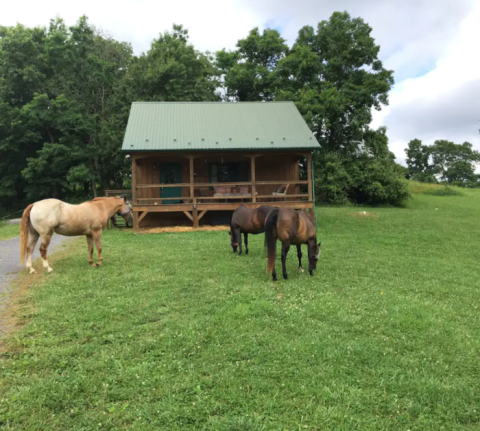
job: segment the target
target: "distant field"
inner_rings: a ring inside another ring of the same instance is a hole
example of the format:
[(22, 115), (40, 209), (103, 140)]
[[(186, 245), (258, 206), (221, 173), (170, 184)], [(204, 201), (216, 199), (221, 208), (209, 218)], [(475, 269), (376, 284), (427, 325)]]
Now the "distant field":
[(427, 194), (432, 195), (443, 196), (464, 195), (467, 189), (463, 189), (459, 187), (451, 186), (447, 186), (439, 184), (422, 183), (415, 181), (409, 181), (410, 189), (412, 193), (419, 194)]
[(88, 268), (86, 243), (83, 239), (70, 245), (70, 250), (55, 261), (54, 274), (40, 276), (19, 305), (18, 316), (28, 324), (8, 340), (0, 364), (0, 428), (24, 430), (128, 430), (433, 430), (472, 430), (480, 428), (480, 313), (478, 297), (480, 274), (480, 191), (465, 190), (458, 196), (415, 195), (405, 208), (319, 208), (318, 217), (323, 252), (314, 278), (297, 272), (296, 252), (291, 252), (287, 261), (290, 279), (273, 284), (267, 275), (262, 236), (250, 237), (250, 256), (235, 257), (230, 251), (227, 232), (205, 232), (139, 235), (117, 230), (105, 232), (103, 242), (105, 259), (103, 268)]

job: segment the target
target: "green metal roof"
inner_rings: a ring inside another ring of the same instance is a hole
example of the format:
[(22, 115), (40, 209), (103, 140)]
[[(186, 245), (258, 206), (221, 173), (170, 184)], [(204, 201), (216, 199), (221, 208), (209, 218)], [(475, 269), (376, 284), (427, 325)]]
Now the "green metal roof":
[(122, 147), (122, 151), (139, 151), (214, 150), (302, 149), (319, 149), (319, 144), (300, 114), (293, 102), (241, 102), (233, 103), (211, 102), (133, 102)]

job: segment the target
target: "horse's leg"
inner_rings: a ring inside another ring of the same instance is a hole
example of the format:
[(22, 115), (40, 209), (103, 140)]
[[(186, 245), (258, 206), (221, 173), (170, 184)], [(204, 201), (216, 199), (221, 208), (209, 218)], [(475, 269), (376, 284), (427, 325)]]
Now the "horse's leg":
[(276, 274), (275, 265), (274, 263), (272, 274), (272, 281), (275, 282), (278, 280)]
[(93, 236), (94, 242), (95, 240), (95, 244), (97, 251), (97, 266), (102, 266), (103, 256), (101, 256), (102, 249), (101, 240), (101, 236), (102, 232), (100, 231), (99, 233), (95, 233)]
[(27, 253), (26, 266), (29, 270), (30, 274), (36, 273), (36, 272), (32, 266), (32, 255), (34, 251), (36, 244), (38, 240), (39, 236), (38, 232), (36, 231), (31, 227), (30, 226), (27, 245)]
[(288, 252), (290, 247), (290, 243), (288, 242), (284, 242), (286, 243), (282, 243), (282, 252), (281, 257), (283, 273), (283, 277), (284, 279), (288, 279), (288, 277), (286, 267), (286, 261)]
[(301, 245), (297, 245), (297, 255), (299, 264), (299, 268), (298, 266), (300, 272), (304, 272), (301, 262), (302, 256)]
[(95, 266), (95, 264), (93, 261), (93, 237), (89, 235), (86, 236), (87, 240), (88, 247), (89, 253), (89, 262), (91, 266)]
[(245, 254), (248, 254), (248, 233), (245, 232), (244, 234), (244, 238), (245, 248), (246, 249)]
[(48, 274), (54, 270), (49, 266), (47, 258), (47, 252), (49, 244), (50, 244), (52, 233), (47, 233), (49, 234), (41, 235), (41, 241), (40, 250), (41, 256), (43, 260), (43, 267), (47, 270)]
[(238, 244), (239, 250), (239, 255), (243, 254), (242, 253), (242, 243), (241, 230), (242, 229), (238, 228), (234, 230), (235, 236), (236, 239)]

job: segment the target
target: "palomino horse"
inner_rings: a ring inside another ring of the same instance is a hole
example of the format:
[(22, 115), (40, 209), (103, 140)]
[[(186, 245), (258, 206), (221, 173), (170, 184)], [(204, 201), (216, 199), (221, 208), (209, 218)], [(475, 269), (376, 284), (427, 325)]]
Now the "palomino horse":
[(242, 205), (241, 204), (234, 212), (231, 219), (231, 228), (229, 232), (230, 236), (230, 243), (235, 254), (239, 246), (239, 255), (243, 254), (242, 253), (241, 233), (245, 234), (244, 235), (245, 248), (248, 255), (248, 234), (257, 234), (265, 232), (265, 220), (268, 213), (274, 209), (274, 207), (268, 206), (261, 206), (257, 208), (248, 208)]
[(308, 248), (309, 270), (311, 277), (321, 253), (321, 243), (316, 243), (316, 229), (309, 216), (305, 211), (299, 211), (289, 208), (276, 209), (269, 213), (265, 225), (265, 232), (268, 255), (268, 261), (267, 272), (272, 274), (273, 281), (277, 281), (275, 269), (276, 251), (276, 245), (277, 237), (282, 243), (282, 253), (281, 257), (283, 270), (283, 275), (284, 279), (288, 278), (286, 267), (286, 259), (291, 244), (297, 245), (297, 254), (299, 262), (299, 270), (303, 272), (301, 261), (302, 256), (301, 247), (302, 244), (307, 244)]
[(47, 199), (30, 204), (24, 211), (20, 225), (21, 263), (25, 260), (25, 251), (27, 258), (26, 265), (32, 274), (36, 272), (32, 266), (31, 257), (39, 237), (41, 237), (40, 253), (43, 260), (43, 267), (49, 272), (53, 271), (47, 260), (47, 251), (53, 232), (66, 236), (73, 236), (86, 235), (89, 252), (89, 261), (91, 266), (95, 266), (93, 259), (93, 244), (94, 240), (97, 250), (98, 266), (102, 266), (101, 250), (102, 252), (101, 239), (102, 231), (106, 226), (109, 219), (115, 214), (123, 216), (126, 221), (131, 217), (131, 206), (124, 198), (116, 197), (96, 198), (92, 201), (88, 201), (78, 205), (72, 205), (56, 199)]

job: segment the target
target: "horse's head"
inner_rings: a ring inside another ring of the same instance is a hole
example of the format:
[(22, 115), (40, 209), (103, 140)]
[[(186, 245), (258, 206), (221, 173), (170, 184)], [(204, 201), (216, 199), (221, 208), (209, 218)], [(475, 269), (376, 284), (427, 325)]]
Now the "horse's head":
[(230, 243), (234, 253), (236, 253), (237, 252), (238, 244), (234, 237), (234, 236), (231, 231), (229, 231), (230, 239)]
[(311, 239), (308, 242), (308, 247), (309, 267), (309, 271), (316, 269), (317, 263), (320, 257), (321, 253), (321, 243), (320, 241), (317, 245), (316, 241), (316, 237)]
[(126, 225), (132, 218), (132, 207), (131, 205), (126, 198), (119, 198), (123, 200), (123, 204), (117, 212), (117, 215), (119, 215), (123, 218), (124, 218)]

